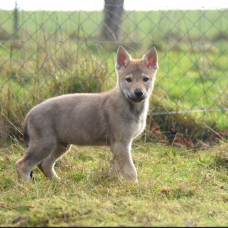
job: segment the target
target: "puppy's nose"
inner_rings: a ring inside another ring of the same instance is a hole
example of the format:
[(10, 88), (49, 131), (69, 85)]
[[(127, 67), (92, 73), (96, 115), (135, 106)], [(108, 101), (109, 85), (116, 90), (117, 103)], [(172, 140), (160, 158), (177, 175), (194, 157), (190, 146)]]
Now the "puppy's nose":
[(136, 89), (134, 92), (135, 96), (138, 98), (139, 98), (143, 95), (143, 91), (139, 89)]

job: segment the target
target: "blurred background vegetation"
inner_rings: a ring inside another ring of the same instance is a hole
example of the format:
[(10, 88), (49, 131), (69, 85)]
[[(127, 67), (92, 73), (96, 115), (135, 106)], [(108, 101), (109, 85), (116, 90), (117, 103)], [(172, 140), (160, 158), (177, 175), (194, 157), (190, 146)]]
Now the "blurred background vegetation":
[(206, 139), (209, 135), (208, 130), (203, 127), (203, 122), (217, 131), (227, 128), (228, 88), (227, 75), (228, 57), (228, 10), (224, 9), (210, 10), (205, 9), (197, 10), (165, 10), (143, 11), (127, 11), (123, 9), (124, 0), (115, 1), (107, 0), (103, 11), (24, 11), (16, 6), (14, 10), (0, 10), (0, 102), (1, 106), (0, 125), (0, 142), (5, 143), (11, 136), (22, 140), (23, 121), (27, 112), (35, 105), (50, 97), (68, 93), (83, 92), (100, 92), (109, 90), (116, 85), (116, 75), (114, 68), (117, 47), (121, 45), (135, 58), (140, 58), (151, 47), (155, 46), (158, 52), (159, 64), (155, 88), (152, 97), (147, 130), (145, 135), (146, 139), (161, 139), (160, 135), (153, 132), (154, 126), (159, 126), (160, 132), (169, 140), (173, 140), (177, 133), (194, 142), (198, 139)]

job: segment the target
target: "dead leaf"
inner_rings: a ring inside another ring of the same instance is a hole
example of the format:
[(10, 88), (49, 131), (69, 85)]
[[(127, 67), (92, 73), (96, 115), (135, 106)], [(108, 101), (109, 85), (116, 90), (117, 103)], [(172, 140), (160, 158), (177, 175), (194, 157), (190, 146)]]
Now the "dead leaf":
[(150, 128), (153, 133), (155, 130), (159, 130), (160, 128), (156, 122), (154, 121), (151, 122), (151, 127)]
[(228, 132), (227, 129), (224, 129), (222, 133), (221, 131), (220, 135), (223, 137), (227, 137), (228, 136)]
[(14, 224), (19, 222), (20, 221), (24, 220), (28, 217), (26, 215), (22, 215), (22, 216), (17, 217), (19, 218), (14, 219), (12, 223)]
[(183, 138), (183, 143), (187, 148), (188, 144), (188, 140), (185, 138)]
[(216, 138), (215, 134), (211, 134), (207, 139), (206, 141), (208, 141), (210, 146), (211, 146), (212, 142), (216, 140)]
[(158, 142), (169, 145), (169, 143), (166, 139), (166, 138), (162, 139)]
[(183, 142), (182, 138), (177, 137), (174, 139), (174, 143), (184, 144), (183, 143)]
[(198, 147), (195, 149), (202, 150), (209, 149), (210, 147), (208, 144), (204, 143), (201, 141), (199, 147)]
[(179, 147), (179, 148), (183, 147), (183, 144), (176, 142), (175, 143), (174, 141), (173, 146)]
[(160, 137), (162, 135), (159, 125), (154, 121), (152, 121), (151, 124), (150, 129), (152, 134), (153, 133), (155, 136), (156, 137)]
[(193, 143), (191, 139), (189, 139), (188, 142), (187, 147), (193, 147), (194, 144)]
[(170, 132), (173, 134), (177, 134), (178, 132), (179, 131), (173, 128), (170, 128)]
[(154, 133), (155, 135), (159, 137), (160, 135), (161, 137), (161, 133), (162, 135), (160, 128), (159, 130), (155, 130)]

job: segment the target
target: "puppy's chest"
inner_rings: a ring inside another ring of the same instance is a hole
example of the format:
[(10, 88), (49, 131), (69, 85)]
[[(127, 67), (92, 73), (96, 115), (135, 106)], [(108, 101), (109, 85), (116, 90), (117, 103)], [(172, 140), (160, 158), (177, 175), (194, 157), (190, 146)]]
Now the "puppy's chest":
[(143, 131), (146, 125), (146, 119), (143, 115), (141, 116), (136, 120), (138, 121), (132, 121), (131, 124), (130, 124), (128, 129), (130, 133), (131, 133), (133, 138), (134, 138), (141, 134)]

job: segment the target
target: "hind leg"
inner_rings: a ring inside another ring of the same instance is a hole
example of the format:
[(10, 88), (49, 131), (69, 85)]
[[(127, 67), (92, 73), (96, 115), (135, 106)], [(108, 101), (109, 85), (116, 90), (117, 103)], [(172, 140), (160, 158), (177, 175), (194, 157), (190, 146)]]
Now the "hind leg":
[(25, 155), (19, 160), (17, 161), (15, 165), (16, 167), (18, 178), (18, 179), (29, 180), (30, 178), (30, 174), (34, 166), (36, 165), (44, 159), (51, 153), (54, 148), (56, 143), (55, 140), (50, 140), (46, 141), (42, 140), (41, 140), (34, 142), (30, 142), (27, 150)]
[(38, 164), (38, 168), (43, 172), (46, 177), (60, 179), (56, 173), (54, 169), (54, 166), (57, 160), (65, 153), (70, 150), (71, 146), (70, 144), (57, 144), (53, 150), (52, 153), (50, 153), (48, 157), (47, 157), (42, 161)]

